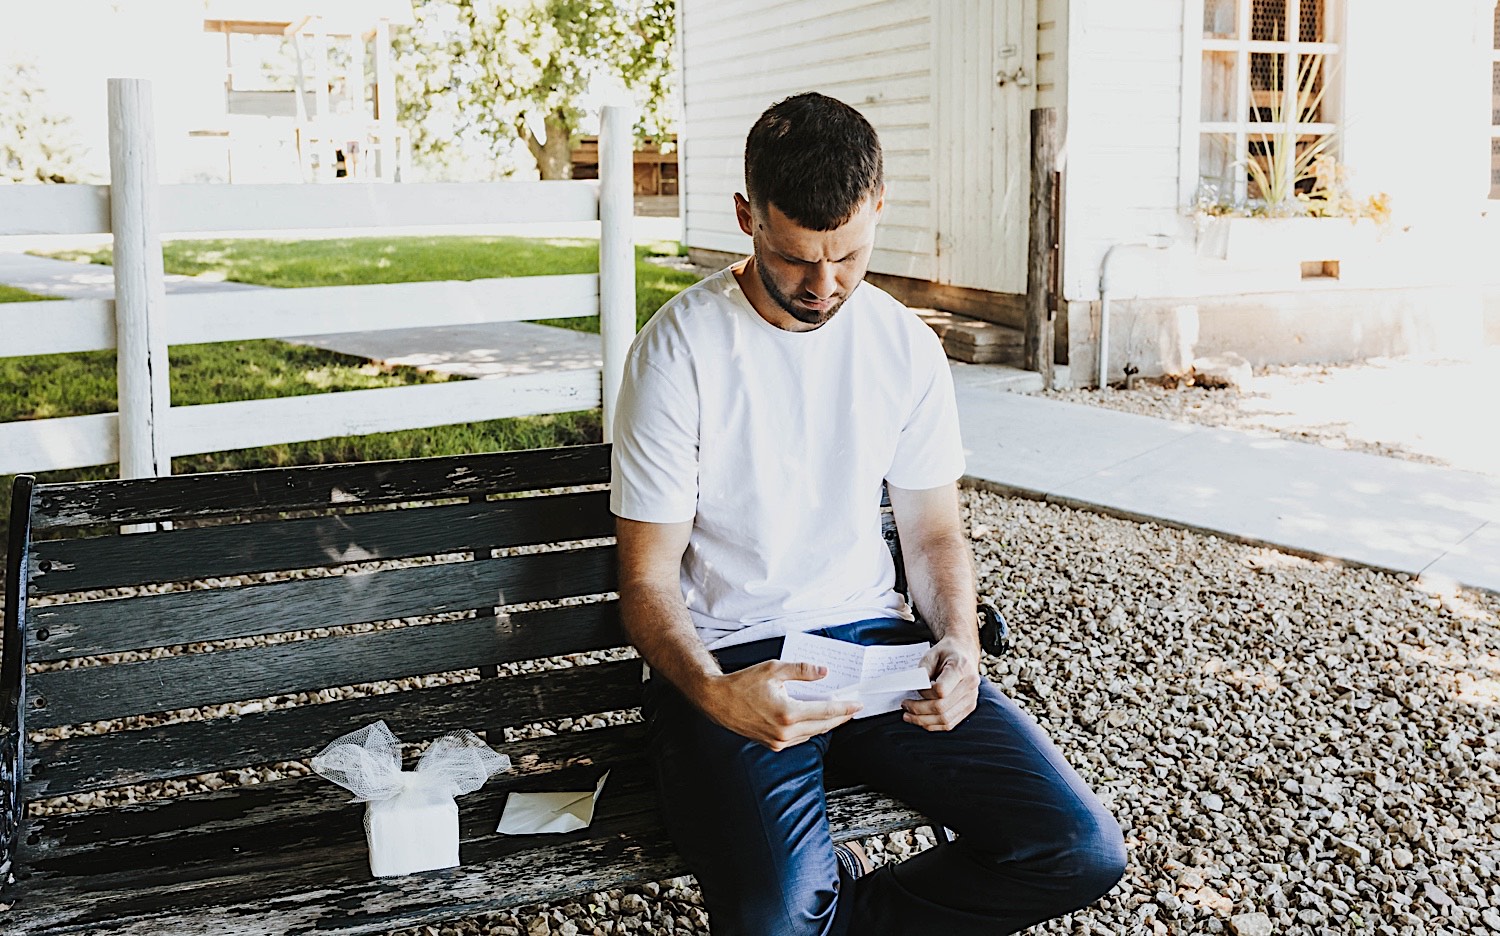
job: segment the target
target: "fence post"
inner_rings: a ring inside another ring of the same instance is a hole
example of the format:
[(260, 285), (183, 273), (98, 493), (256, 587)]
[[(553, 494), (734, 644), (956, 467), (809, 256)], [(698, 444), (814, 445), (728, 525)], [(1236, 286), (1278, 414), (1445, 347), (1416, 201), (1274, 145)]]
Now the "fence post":
[(160, 239), (154, 121), (150, 82), (142, 79), (108, 79), (108, 102), (110, 169), (110, 198), (117, 347), (119, 462), (122, 479), (170, 475), (171, 465), (164, 443), (164, 425), (170, 403), (163, 309), (165, 295), (163, 259)]
[(1058, 190), (1057, 155), (1059, 149), (1057, 112), (1055, 108), (1033, 108), (1030, 113), (1030, 164), (1029, 235), (1026, 313), (1023, 342), (1024, 368), (1041, 373), (1044, 390), (1051, 390), (1054, 384), (1055, 316), (1059, 297)]
[(611, 442), (613, 437), (612, 424), (627, 353), (636, 331), (635, 256), (633, 240), (633, 139), (631, 110), (625, 107), (607, 106), (602, 109), (599, 152), (600, 272), (600, 327), (603, 349), (602, 388), (604, 441)]

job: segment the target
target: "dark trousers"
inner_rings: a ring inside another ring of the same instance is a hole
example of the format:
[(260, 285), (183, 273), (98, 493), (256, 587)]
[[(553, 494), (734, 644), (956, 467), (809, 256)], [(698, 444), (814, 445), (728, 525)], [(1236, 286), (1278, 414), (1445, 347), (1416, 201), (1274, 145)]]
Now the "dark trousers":
[[(900, 711), (852, 721), (795, 747), (777, 753), (712, 723), (664, 680), (653, 679), (647, 684), (644, 709), (667, 829), (701, 886), (715, 936), (880, 936), (884, 934), (1005, 934), (1091, 904), (1122, 877), (1126, 858), (1120, 828), (1035, 722), (987, 681), (983, 681), (976, 711), (951, 732), (930, 732), (902, 721)], [(823, 777), (825, 764), (889, 794), (957, 833), (956, 840), (851, 881), (842, 877), (830, 841)], [(932, 639), (924, 626), (897, 620), (875, 620), (828, 628), (816, 633), (864, 644), (901, 644)], [(782, 640), (777, 638), (728, 648), (716, 654), (726, 672), (779, 656)]]

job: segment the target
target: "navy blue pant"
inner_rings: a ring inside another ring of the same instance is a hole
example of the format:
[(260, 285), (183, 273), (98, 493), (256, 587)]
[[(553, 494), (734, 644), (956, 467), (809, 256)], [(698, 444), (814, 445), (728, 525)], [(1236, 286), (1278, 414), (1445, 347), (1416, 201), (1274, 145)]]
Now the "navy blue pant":
[[(1125, 857), (1121, 829), (1034, 721), (988, 682), (983, 680), (976, 711), (951, 732), (931, 732), (903, 721), (899, 711), (847, 722), (832, 731), (778, 753), (712, 723), (663, 679), (652, 679), (646, 686), (644, 714), (668, 832), (701, 885), (715, 936), (881, 936), (885, 934), (1006, 934), (1088, 905), (1108, 891), (1124, 875)], [(842, 877), (830, 840), (823, 777), (825, 764), (889, 794), (957, 833), (957, 840), (851, 881)], [(933, 639), (924, 626), (897, 620), (875, 620), (828, 628), (815, 633), (865, 644), (903, 644)], [(716, 654), (726, 672), (779, 656), (782, 640), (775, 638), (724, 649)]]

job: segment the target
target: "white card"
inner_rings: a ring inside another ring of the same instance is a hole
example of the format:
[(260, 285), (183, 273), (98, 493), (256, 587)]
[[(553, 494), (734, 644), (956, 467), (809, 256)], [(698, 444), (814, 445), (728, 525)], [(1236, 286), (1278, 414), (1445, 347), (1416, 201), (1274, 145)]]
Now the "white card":
[(919, 665), (931, 645), (927, 643), (903, 645), (863, 645), (795, 631), (786, 635), (780, 659), (787, 662), (808, 662), (828, 667), (828, 674), (818, 681), (788, 681), (784, 686), (792, 698), (810, 701), (837, 699), (858, 701), (864, 706), (854, 717), (863, 718), (899, 709), (903, 700), (920, 698), (916, 690), (930, 688), (931, 680), (926, 670)]
[(600, 777), (593, 791), (527, 793), (513, 792), (508, 795), (497, 832), (512, 835), (567, 832), (585, 828), (591, 823), (596, 804), (609, 774), (608, 770)]

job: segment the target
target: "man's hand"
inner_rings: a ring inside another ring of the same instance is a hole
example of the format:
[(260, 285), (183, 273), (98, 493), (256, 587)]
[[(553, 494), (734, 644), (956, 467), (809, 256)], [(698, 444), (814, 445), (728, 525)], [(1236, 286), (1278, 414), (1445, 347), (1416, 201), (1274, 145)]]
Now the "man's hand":
[(909, 700), (903, 703), (905, 721), (932, 731), (949, 731), (956, 727), (975, 709), (980, 682), (979, 671), (980, 650), (977, 646), (953, 634), (938, 641), (923, 658), (921, 665), (927, 669), (933, 681), (932, 688), (920, 691), (921, 701)]
[(826, 675), (826, 668), (808, 663), (793, 663), (771, 660), (728, 674), (707, 675), (689, 694), (690, 699), (710, 718), (721, 726), (759, 743), (774, 751), (784, 750), (830, 730), (848, 720), (863, 707), (858, 702), (840, 701), (815, 702), (792, 699), (783, 685), (790, 680), (813, 681)]

